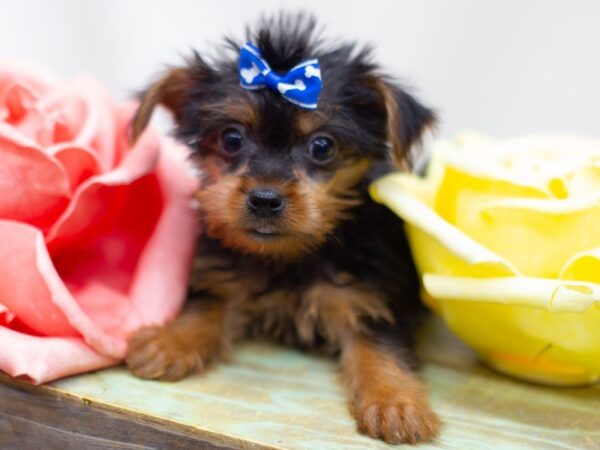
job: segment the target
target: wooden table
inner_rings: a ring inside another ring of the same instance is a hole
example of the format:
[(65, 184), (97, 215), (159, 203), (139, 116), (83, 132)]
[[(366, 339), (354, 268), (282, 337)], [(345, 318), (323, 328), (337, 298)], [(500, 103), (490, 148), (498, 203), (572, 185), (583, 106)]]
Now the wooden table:
[[(163, 449), (233, 447), (269, 449), (359, 449), (392, 447), (357, 434), (353, 419), (348, 415), (344, 392), (340, 385), (335, 364), (328, 360), (263, 343), (248, 343), (239, 345), (230, 363), (177, 383), (143, 381), (132, 377), (121, 367), (62, 380), (40, 388), (0, 375), (0, 450), (50, 449)], [(430, 388), (433, 405), (445, 422), (445, 428), (436, 443), (419, 446), (419, 450), (432, 448), (478, 449), (600, 449), (600, 386), (572, 389), (547, 388), (515, 381), (497, 374), (479, 365), (471, 352), (461, 344), (437, 320), (427, 325), (420, 351), (427, 362), (422, 373)]]

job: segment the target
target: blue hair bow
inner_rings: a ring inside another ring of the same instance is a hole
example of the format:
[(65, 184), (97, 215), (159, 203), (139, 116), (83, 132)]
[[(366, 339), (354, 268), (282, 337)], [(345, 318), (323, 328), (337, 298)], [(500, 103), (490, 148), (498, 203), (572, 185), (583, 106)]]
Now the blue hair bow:
[(309, 109), (316, 109), (318, 105), (318, 99), (322, 86), (320, 66), (317, 59), (307, 60), (293, 67), (287, 74), (281, 75), (274, 72), (263, 58), (259, 49), (250, 43), (246, 43), (240, 50), (239, 69), (240, 85), (246, 89), (257, 89), (267, 87), (281, 94), (285, 99), (302, 108)]

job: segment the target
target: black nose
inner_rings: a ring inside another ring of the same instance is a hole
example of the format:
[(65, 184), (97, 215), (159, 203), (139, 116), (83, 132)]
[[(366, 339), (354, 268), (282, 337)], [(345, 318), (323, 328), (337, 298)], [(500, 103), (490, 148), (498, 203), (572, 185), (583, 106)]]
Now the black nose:
[(258, 217), (266, 218), (274, 216), (282, 212), (285, 206), (285, 200), (282, 194), (274, 190), (266, 188), (258, 188), (253, 190), (248, 194), (247, 205), (251, 212)]

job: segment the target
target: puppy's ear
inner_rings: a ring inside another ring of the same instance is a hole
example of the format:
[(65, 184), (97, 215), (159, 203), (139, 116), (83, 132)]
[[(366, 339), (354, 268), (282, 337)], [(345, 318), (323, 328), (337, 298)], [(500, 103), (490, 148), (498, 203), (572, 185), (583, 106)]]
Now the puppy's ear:
[(401, 88), (381, 78), (376, 78), (372, 83), (382, 102), (386, 117), (386, 134), (391, 147), (391, 157), (397, 167), (408, 171), (411, 167), (411, 148), (419, 142), (425, 130), (436, 123), (435, 113)]
[(152, 116), (155, 107), (160, 104), (164, 106), (176, 115), (180, 111), (192, 81), (191, 76), (190, 69), (186, 67), (176, 67), (168, 70), (156, 81), (147, 88), (141, 95), (141, 102), (133, 119), (132, 124), (130, 138), (130, 143), (134, 144), (147, 126)]

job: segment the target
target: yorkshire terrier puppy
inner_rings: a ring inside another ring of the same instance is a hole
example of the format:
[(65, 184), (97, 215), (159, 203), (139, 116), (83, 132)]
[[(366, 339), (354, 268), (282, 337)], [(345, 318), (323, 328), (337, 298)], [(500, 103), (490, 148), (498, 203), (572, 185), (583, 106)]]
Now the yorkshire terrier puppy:
[(368, 183), (385, 172), (409, 166), (412, 146), (435, 120), (433, 112), (383, 74), (371, 60), (370, 51), (351, 44), (328, 44), (315, 35), (315, 20), (306, 16), (282, 16), (261, 21), (255, 31), (248, 31), (248, 44), (226, 39), (224, 50), (233, 54), (209, 62), (196, 53), (183, 66), (172, 68), (142, 94), (141, 104), (132, 124), (132, 139), (139, 137), (157, 105), (162, 104), (175, 115), (175, 136), (190, 147), (191, 161), (201, 170), (201, 186), (196, 194), (202, 227), (187, 310), (169, 325), (142, 329), (130, 338), (127, 364), (133, 373), (141, 378), (177, 380), (226, 356), (234, 342), (244, 337), (265, 336), (306, 349), (320, 349), (338, 356), (351, 410), (362, 432), (391, 443), (415, 443), (432, 439), (441, 427), (419, 380), (413, 371), (412, 336), (424, 312), (419, 297), (419, 284), (400, 221), (392, 212), (368, 198)]

